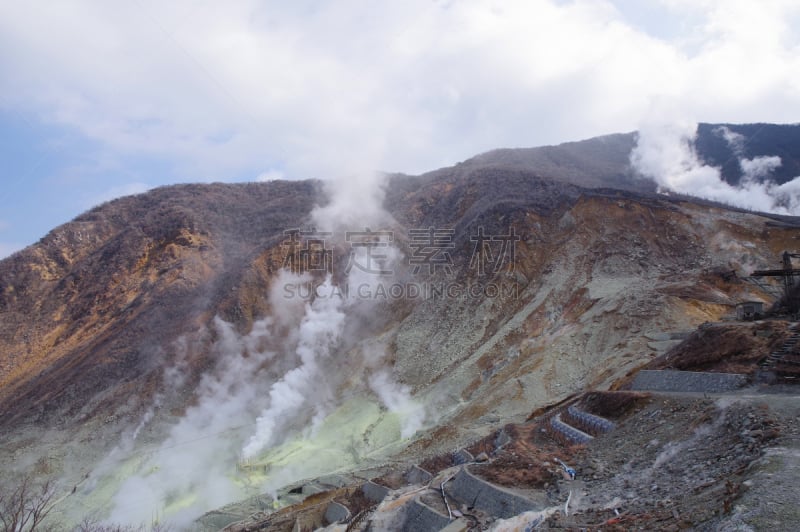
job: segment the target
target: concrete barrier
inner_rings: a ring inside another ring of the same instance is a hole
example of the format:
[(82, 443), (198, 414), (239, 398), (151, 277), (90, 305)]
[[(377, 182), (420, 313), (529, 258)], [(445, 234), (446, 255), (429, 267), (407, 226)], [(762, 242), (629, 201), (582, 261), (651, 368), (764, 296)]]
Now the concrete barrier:
[(464, 503), (468, 506), (476, 508), (495, 517), (508, 518), (526, 511), (540, 510), (545, 507), (502, 487), (496, 486), (473, 475), (463, 466), (458, 474), (446, 486), (446, 491), (455, 499)]
[(582, 444), (592, 440), (594, 437), (562, 421), (560, 412), (552, 417), (550, 421), (551, 427), (570, 441), (574, 443)]
[(221, 530), (230, 525), (239, 522), (246, 518), (246, 516), (225, 512), (217, 511), (213, 511), (207, 513), (196, 521), (196, 525), (203, 530)]
[(325, 521), (329, 524), (345, 522), (349, 519), (351, 515), (349, 509), (343, 505), (334, 501), (332, 501), (327, 507), (324, 516)]
[(338, 475), (333, 474), (320, 477), (317, 480), (317, 482), (325, 486), (333, 488), (337, 488), (346, 486), (354, 481), (352, 480), (354, 479)]
[(410, 484), (427, 484), (434, 477), (431, 473), (423, 469), (418, 466), (414, 465), (405, 473), (404, 477), (406, 481)]
[(425, 504), (417, 497), (406, 507), (406, 515), (403, 526), (402, 532), (439, 532), (450, 524), (450, 520), (447, 516), (442, 514)]
[(602, 417), (585, 412), (574, 405), (570, 405), (567, 409), (567, 413), (570, 418), (567, 422), (586, 433), (594, 436), (611, 431), (615, 426), (613, 422)]
[(453, 463), (456, 465), (461, 465), (475, 461), (473, 455), (465, 449), (461, 449), (461, 450), (454, 452), (452, 456)]
[(362, 485), (362, 492), (366, 498), (372, 502), (379, 503), (385, 498), (389, 491), (387, 487), (380, 485), (371, 481), (368, 481)]
[(468, 532), (472, 525), (472, 521), (463, 517), (455, 519), (451, 522), (444, 528), (439, 531), (441, 532)]
[(306, 496), (324, 492), (330, 490), (325, 486), (315, 482), (310, 482), (303, 485), (301, 493)]
[(719, 393), (734, 390), (747, 384), (747, 376), (740, 374), (699, 372), (668, 370), (641, 370), (636, 375), (631, 385), (631, 390), (678, 392), (698, 392)]
[(501, 429), (497, 434), (495, 438), (494, 443), (495, 449), (500, 449), (511, 442), (512, 440), (511, 436), (504, 430), (506, 429)]

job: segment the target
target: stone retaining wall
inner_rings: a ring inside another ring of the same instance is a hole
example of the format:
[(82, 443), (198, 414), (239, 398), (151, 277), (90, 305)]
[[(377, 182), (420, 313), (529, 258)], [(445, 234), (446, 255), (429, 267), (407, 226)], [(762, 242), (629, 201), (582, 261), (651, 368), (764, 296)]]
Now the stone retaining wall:
[(417, 497), (408, 505), (404, 522), (402, 532), (438, 532), (447, 526), (450, 522), (449, 518), (423, 503)]
[(470, 473), (466, 468), (462, 467), (460, 471), (447, 486), (448, 493), (454, 498), (470, 506), (481, 510), (495, 517), (508, 518), (526, 511), (539, 510), (544, 507), (531, 500), (523, 497), (503, 488), (484, 481)]
[(743, 386), (747, 383), (746, 375), (740, 374), (699, 372), (668, 370), (641, 370), (636, 375), (631, 385), (631, 390), (652, 391), (683, 392), (698, 392), (719, 393), (734, 390)]

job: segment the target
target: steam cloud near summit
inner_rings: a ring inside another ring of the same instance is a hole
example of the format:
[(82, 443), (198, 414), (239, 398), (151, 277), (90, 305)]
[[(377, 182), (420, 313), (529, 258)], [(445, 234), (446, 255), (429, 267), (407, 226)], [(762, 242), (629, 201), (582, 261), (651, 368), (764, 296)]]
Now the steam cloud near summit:
[(387, 224), (391, 221), (391, 217), (383, 207), (383, 202), (385, 193), (386, 175), (373, 171), (357, 171), (325, 182), (326, 191), (330, 203), (318, 207), (311, 213), (312, 221), (317, 229), (325, 231), (334, 231), (338, 229), (358, 231), (362, 230), (371, 225), (373, 230), (379, 226)]
[(779, 214), (800, 215), (800, 175), (780, 186), (770, 179), (772, 171), (782, 165), (778, 156), (760, 156), (749, 159), (744, 156), (744, 137), (723, 127), (715, 131), (727, 141), (737, 158), (743, 175), (739, 186), (733, 186), (724, 181), (718, 168), (704, 164), (699, 158), (693, 147), (697, 132), (697, 124), (688, 120), (678, 121), (652, 121), (640, 127), (637, 145), (631, 154), (631, 163), (638, 172), (655, 180), (663, 191), (672, 191), (713, 200), (740, 207)]

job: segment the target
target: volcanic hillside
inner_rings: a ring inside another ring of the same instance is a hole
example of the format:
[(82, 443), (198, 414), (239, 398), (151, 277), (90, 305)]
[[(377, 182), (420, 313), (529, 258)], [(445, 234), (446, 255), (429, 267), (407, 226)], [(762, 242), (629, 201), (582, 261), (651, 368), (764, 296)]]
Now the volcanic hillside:
[[(588, 389), (603, 389), (675, 346), (674, 335), (732, 314), (737, 302), (757, 298), (771, 303), (775, 293), (745, 280), (753, 269), (776, 268), (781, 252), (798, 248), (799, 220), (748, 212), (689, 198), (655, 194), (655, 184), (636, 177), (627, 162), (634, 135), (615, 135), (556, 147), (490, 152), (455, 166), (420, 176), (389, 175), (383, 205), (390, 215), (384, 226), (369, 229), (390, 231), (402, 255), (393, 282), (443, 284), (460, 290), (435, 297), (376, 299), (374, 307), (336, 348), (326, 371), (337, 387), (330, 399), (333, 411), (358, 394), (375, 394), (365, 384), (385, 372), (427, 409), (421, 428), (401, 443), (374, 443), (364, 434), (364, 451), (349, 449), (355, 460), (386, 460), (416, 440), (421, 453), (433, 454), (485, 435), (487, 428), (524, 420), (534, 409)], [(287, 230), (310, 227), (312, 209), (328, 201), (323, 185), (315, 181), (175, 186), (105, 203), (51, 232), (42, 241), (0, 262), (0, 467), (8, 471), (36, 470), (76, 484), (135, 426), (138, 444), (157, 445), (198, 401), (205, 378), (225, 365), (223, 321), (235, 335), (251, 336), (265, 317), (279, 322), (282, 309), (268, 294), (280, 288), (281, 269), (287, 264)], [(412, 259), (419, 256), (419, 230), (444, 230), (448, 267), (415, 269)], [(331, 236), (333, 281), (342, 283), (348, 244), (336, 233)], [(276, 381), (299, 362), (279, 354), (255, 368)], [(386, 347), (379, 364), (363, 354), (372, 341)], [(489, 265), (477, 265), (476, 242), (487, 246)], [(177, 367), (182, 375), (178, 388), (168, 376)], [(98, 510), (87, 489), (85, 508)], [(785, 149), (797, 160), (798, 142)], [(241, 445), (252, 427), (239, 428)], [(247, 386), (247, 374), (230, 387)], [(108, 511), (109, 494), (98, 511)], [(255, 351), (240, 348), (246, 359)], [(769, 130), (755, 128), (760, 139)]]

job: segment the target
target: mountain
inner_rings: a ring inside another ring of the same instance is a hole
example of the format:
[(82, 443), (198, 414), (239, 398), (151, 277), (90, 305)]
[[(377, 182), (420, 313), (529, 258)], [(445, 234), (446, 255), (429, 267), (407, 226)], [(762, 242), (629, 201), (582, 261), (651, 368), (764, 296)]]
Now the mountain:
[[(215, 314), (247, 324), (255, 313), (266, 310), (256, 302), (240, 302), (232, 289), (244, 283), (246, 290), (263, 290), (256, 268), (270, 266), (263, 250), (276, 247), (283, 238), (282, 231), (306, 217), (318, 195), (318, 184), (309, 182), (164, 187), (147, 194), (122, 198), (94, 209), (49, 233), (41, 242), (3, 261), (0, 305), (3, 348), (2, 397), (15, 394), (14, 406), (3, 409), (5, 423), (35, 412), (44, 419), (65, 407), (65, 415), (75, 414), (76, 405), (62, 400), (69, 395), (81, 399), (92, 391), (135, 380), (150, 371), (155, 349)], [(41, 394), (38, 388), (48, 389), (53, 378), (62, 384)]]
[(533, 171), (552, 179), (588, 188), (614, 188), (648, 192), (656, 189), (649, 180), (638, 178), (630, 165), (630, 154), (636, 144), (636, 133), (607, 135), (577, 142), (570, 142), (554, 146), (518, 149), (502, 149), (490, 151), (470, 159), (451, 169), (445, 169), (434, 173), (453, 171), (460, 171), (496, 167), (529, 171)]
[[(320, 181), (168, 186), (100, 205), (0, 263), (0, 466), (4, 471), (55, 476), (71, 495), (69, 507), (53, 514), (67, 524), (91, 512), (136, 524), (156, 512), (186, 520), (241, 497), (328, 473), (361, 470), (418, 455), (430, 457), (483, 437), (508, 423), (521, 423), (534, 411), (589, 390), (607, 390), (620, 386), (634, 371), (663, 356), (697, 326), (732, 315), (738, 302), (754, 299), (775, 302), (778, 286), (749, 281), (752, 270), (778, 268), (782, 251), (796, 249), (800, 219), (744, 211), (682, 196), (659, 195), (654, 184), (636, 175), (628, 160), (636, 134), (619, 134), (551, 147), (494, 151), (421, 176), (387, 175), (382, 206), (387, 215), (370, 227), (314, 227), (319, 209), (336, 201)], [(741, 148), (747, 156), (780, 153), (789, 176), (796, 164), (798, 126), (725, 126), (746, 138)], [(701, 125), (695, 146), (701, 157), (726, 167), (719, 125)], [(306, 276), (288, 276), (289, 259), (306, 260)], [(309, 255), (292, 255), (293, 230), (308, 231), (299, 247)], [(346, 287), (352, 292), (343, 300), (326, 293)], [(402, 254), (384, 263), (389, 242)], [(372, 267), (360, 253), (376, 253)], [(315, 297), (301, 297), (311, 282)], [(381, 278), (366, 270), (392, 271)]]

